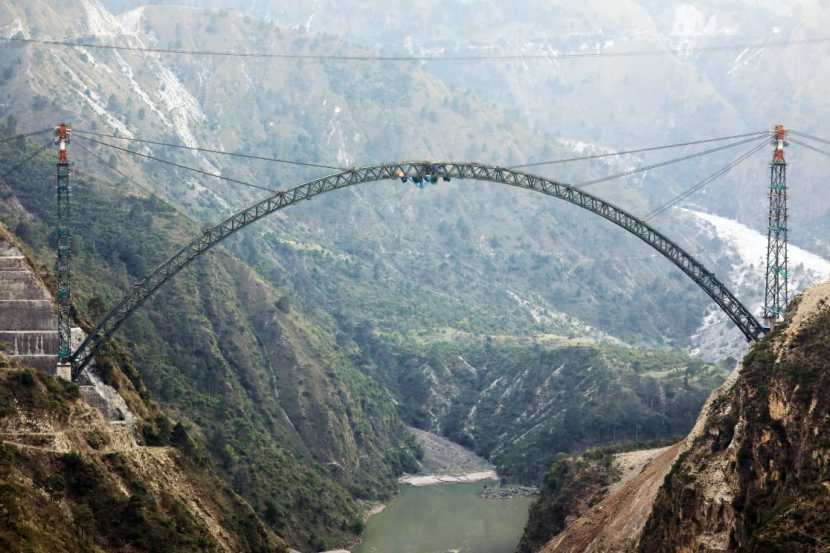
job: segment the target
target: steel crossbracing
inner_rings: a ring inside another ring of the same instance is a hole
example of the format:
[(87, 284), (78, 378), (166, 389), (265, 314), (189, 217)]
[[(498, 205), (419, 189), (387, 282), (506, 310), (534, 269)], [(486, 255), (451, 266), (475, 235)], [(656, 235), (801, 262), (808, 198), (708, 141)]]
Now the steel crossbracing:
[(771, 164), (770, 177), (768, 237), (764, 313), (764, 319), (768, 326), (772, 326), (776, 323), (781, 321), (788, 303), (788, 224), (787, 193), (787, 165), (784, 161)]
[(71, 217), (70, 206), (70, 172), (69, 163), (65, 161), (59, 161), (57, 165), (57, 216), (58, 225), (56, 230), (57, 248), (56, 267), (55, 271), (57, 278), (58, 328), (59, 348), (58, 355), (60, 362), (65, 362), (70, 359), (71, 329), (72, 321), (71, 310), (70, 266), (71, 260), (71, 237), (69, 227), (69, 222)]
[(475, 163), (441, 162), (399, 162), (351, 169), (324, 177), (275, 194), (237, 213), (213, 227), (205, 230), (198, 236), (131, 289), (113, 310), (109, 312), (72, 355), (73, 379), (87, 366), (100, 346), (120, 327), (123, 322), (157, 290), (192, 261), (235, 232), (277, 211), (325, 193), (363, 183), (397, 179), (425, 182), (453, 179), (495, 182), (542, 193), (563, 200), (592, 212), (612, 222), (644, 241), (672, 262), (701, 287), (740, 329), (748, 340), (757, 340), (767, 329), (760, 324), (746, 307), (708, 270), (701, 263), (675, 243), (642, 220), (604, 200), (568, 185), (546, 178), (515, 170)]

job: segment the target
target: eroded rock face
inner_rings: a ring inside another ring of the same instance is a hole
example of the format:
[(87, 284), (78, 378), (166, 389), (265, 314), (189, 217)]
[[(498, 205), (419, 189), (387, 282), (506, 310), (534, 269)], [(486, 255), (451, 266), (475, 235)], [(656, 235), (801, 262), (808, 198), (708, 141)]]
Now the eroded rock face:
[(644, 553), (675, 551), (702, 553), (784, 551), (809, 553), (830, 550), (830, 396), (827, 392), (830, 379), (830, 285), (824, 285), (808, 291), (797, 306), (790, 310), (787, 323), (778, 327), (769, 338), (756, 346), (744, 360), (744, 368), (732, 392), (713, 405), (703, 429), (674, 466), (656, 500), (640, 544), (640, 551)]

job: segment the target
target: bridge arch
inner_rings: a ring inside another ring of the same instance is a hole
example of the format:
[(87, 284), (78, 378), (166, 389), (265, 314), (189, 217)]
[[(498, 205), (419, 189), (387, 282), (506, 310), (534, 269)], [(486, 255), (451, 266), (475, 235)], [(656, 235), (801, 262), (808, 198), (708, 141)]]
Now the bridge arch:
[(101, 321), (71, 356), (73, 378), (78, 376), (100, 347), (123, 323), (136, 310), (157, 290), (192, 261), (235, 232), (273, 213), (289, 206), (325, 193), (363, 183), (401, 178), (424, 182), (446, 179), (489, 181), (534, 191), (563, 200), (603, 217), (645, 242), (673, 263), (698, 285), (726, 314), (738, 327), (749, 341), (757, 340), (767, 330), (715, 275), (674, 242), (642, 220), (607, 201), (569, 185), (546, 178), (506, 168), (476, 163), (442, 162), (398, 162), (355, 168), (313, 180), (273, 195), (246, 208), (203, 232), (130, 289), (120, 301)]

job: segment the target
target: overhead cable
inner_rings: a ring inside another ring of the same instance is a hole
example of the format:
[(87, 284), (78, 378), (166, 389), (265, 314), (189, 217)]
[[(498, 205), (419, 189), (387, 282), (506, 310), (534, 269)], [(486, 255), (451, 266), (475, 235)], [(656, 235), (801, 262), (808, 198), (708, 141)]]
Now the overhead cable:
[[(576, 184), (573, 188), (583, 188), (604, 182), (621, 178), (644, 172), (657, 168), (677, 163), (691, 159), (707, 155), (752, 142), (758, 139), (756, 135), (754, 137), (725, 145), (661, 162), (648, 165), (631, 170), (588, 181)], [(764, 141), (766, 144), (766, 136)]]
[[(0, 37), (2, 41), (36, 45), (94, 49), (177, 55), (309, 61), (366, 62), (476, 62), (499, 61), (527, 61), (534, 60), (551, 61), (564, 60), (661, 56), (668, 55), (686, 55), (691, 51), (686, 48), (672, 48), (610, 52), (605, 51), (557, 52), (530, 54), (480, 55), (424, 56), (399, 55), (383, 56), (372, 55), (314, 54), (225, 51), (215, 50), (191, 50), (183, 49), (138, 47), (90, 42), (13, 37)], [(793, 46), (817, 45), (830, 43), (830, 37), (816, 37), (808, 39), (772, 41), (696, 47), (693, 52), (711, 52)]]
[[(110, 166), (103, 158), (100, 154), (78, 142), (77, 145), (94, 158), (100, 164), (108, 168), (127, 181), (147, 193), (158, 197), (158, 194), (153, 190), (127, 175), (116, 167)], [(189, 220), (194, 220), (171, 202), (161, 198), (161, 201)], [(97, 177), (87, 174), (87, 177), (112, 186), (112, 184)]]
[(0, 176), (0, 181), (3, 181), (15, 172), (17, 171), (30, 162), (36, 157), (43, 152), (48, 149), (48, 146), (39, 146), (32, 154), (28, 156), (21, 160), (13, 166)]
[(789, 142), (791, 142), (807, 148), (813, 151), (824, 155), (830, 157), (830, 152), (821, 149), (802, 141), (792, 138), (788, 138)]
[(276, 189), (269, 188), (219, 174), (207, 171), (178, 163), (118, 146), (87, 137), (79, 136), (78, 138), (94, 143), (150, 160), (169, 165), (203, 175), (223, 180), (231, 183), (238, 184), (248, 187), (265, 191), (272, 193), (277, 193)]
[(20, 134), (13, 136), (0, 139), (0, 144), (24, 138), (41, 134), (48, 132), (53, 129), (41, 129), (41, 130)]
[(799, 136), (819, 142), (830, 145), (830, 140), (822, 138), (805, 133), (799, 131), (789, 130), (786, 133)]
[(594, 154), (590, 155), (535, 162), (530, 162), (525, 164), (512, 166), (508, 169), (518, 169), (580, 161), (606, 158), (655, 151), (716, 142), (748, 137), (752, 137), (764, 135), (770, 135), (769, 131), (757, 131), (759, 132), (748, 133), (730, 136), (698, 140), (673, 144), (640, 148), (601, 154)]
[(312, 162), (308, 162), (293, 160), (289, 160), (264, 156), (204, 148), (137, 138), (133, 138), (104, 133), (74, 129), (72, 131), (78, 134), (97, 136), (106, 138), (122, 140), (159, 146), (174, 148), (205, 153), (215, 154), (249, 159), (316, 168), (330, 169), (340, 171), (346, 169), (341, 167)]
[(754, 147), (726, 165), (717, 171), (676, 196), (664, 204), (643, 217), (643, 221), (648, 222), (665, 212), (706, 186), (729, 172), (738, 165), (762, 149), (769, 143), (766, 140), (761, 142)]

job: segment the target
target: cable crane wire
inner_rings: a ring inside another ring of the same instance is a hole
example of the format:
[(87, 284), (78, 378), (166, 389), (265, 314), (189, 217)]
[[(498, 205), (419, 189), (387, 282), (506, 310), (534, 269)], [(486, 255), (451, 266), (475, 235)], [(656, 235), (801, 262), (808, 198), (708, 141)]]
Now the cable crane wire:
[(649, 222), (674, 206), (728, 173), (734, 168), (753, 155), (761, 150), (768, 144), (768, 140), (765, 139), (753, 148), (732, 161), (714, 173), (679, 194), (664, 204), (653, 210), (643, 217), (644, 221)]
[[(668, 48), (644, 50), (614, 51), (554, 52), (534, 54), (474, 55), (435, 56), (389, 55), (305, 54), (208, 50), (188, 50), (184, 49), (140, 47), (89, 42), (13, 37), (0, 37), (0, 41), (44, 46), (78, 48), (178, 55), (304, 61), (421, 63), (434, 62), (468, 63), (501, 61), (507, 62), (581, 60), (586, 59), (611, 59), (679, 55), (687, 54), (687, 50), (682, 48)], [(740, 51), (750, 49), (796, 46), (819, 45), (830, 43), (830, 37), (813, 37), (808, 39), (771, 41), (706, 46), (696, 47), (696, 52)]]

